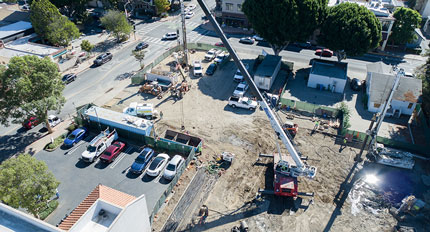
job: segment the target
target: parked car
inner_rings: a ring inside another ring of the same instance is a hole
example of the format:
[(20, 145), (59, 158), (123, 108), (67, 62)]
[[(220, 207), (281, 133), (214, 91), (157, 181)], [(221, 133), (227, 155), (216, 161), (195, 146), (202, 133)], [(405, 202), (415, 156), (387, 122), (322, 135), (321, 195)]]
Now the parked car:
[(185, 19), (190, 19), (194, 16), (194, 12), (190, 11), (185, 14)]
[(206, 61), (210, 61), (214, 59), (217, 55), (219, 52), (215, 49), (210, 49), (205, 55), (205, 59)]
[(190, 11), (196, 9), (196, 5), (194, 4), (189, 4), (185, 7), (190, 10)]
[(222, 52), (218, 54), (214, 60), (215, 63), (221, 63), (227, 56), (228, 58), (228, 54), (224, 53), (226, 52)]
[[(238, 82), (242, 82), (243, 80), (243, 76), (238, 68), (234, 76), (234, 81)], [(244, 64), (247, 70), (249, 70), (249, 64), (245, 63)]]
[(22, 123), (22, 126), (26, 129), (30, 129), (38, 125), (40, 122), (37, 117), (33, 116), (30, 117)]
[(315, 53), (315, 55), (321, 56), (324, 57), (332, 57), (333, 55), (333, 51), (332, 51), (328, 49), (317, 49)]
[(308, 49), (312, 46), (310, 42), (302, 42), (300, 43), (296, 43), (297, 46), (301, 48)]
[(178, 38), (178, 34), (175, 32), (168, 32), (170, 33), (166, 33), (162, 38), (164, 40), (174, 40)]
[(239, 83), (233, 93), (233, 96), (239, 97), (243, 97), (249, 86), (248, 85), (246, 82), (242, 82), (240, 83)]
[[(49, 115), (48, 118), (48, 122), (50, 126), (50, 127), (54, 127), (60, 123), (63, 122), (61, 121), (63, 120), (58, 117), (54, 115)], [(46, 128), (46, 123), (45, 122), (43, 123)]]
[(162, 154), (157, 155), (156, 159), (155, 157), (154, 159), (149, 166), (146, 172), (147, 175), (154, 177), (158, 176), (166, 165), (169, 159), (169, 156), (166, 154), (162, 153)]
[(142, 50), (148, 47), (149, 45), (149, 44), (145, 42), (142, 42), (138, 44), (135, 49), (137, 51)]
[(106, 149), (103, 153), (100, 158), (101, 161), (105, 162), (109, 162), (109, 163), (114, 161), (122, 151), (125, 147), (125, 143), (118, 141), (116, 141)]
[(225, 47), (223, 43), (222, 42), (218, 42), (213, 45), (220, 47)]
[(254, 44), (255, 40), (253, 38), (249, 37), (244, 37), (240, 39), (239, 42), (245, 44), (252, 44), (250, 45)]
[(99, 66), (103, 64), (108, 62), (108, 61), (112, 60), (113, 56), (111, 53), (107, 52), (108, 53), (105, 53), (97, 57), (94, 61), (94, 65)]
[(175, 155), (170, 161), (167, 165), (167, 166), (163, 174), (163, 177), (168, 180), (172, 180), (175, 176), (178, 170), (184, 165), (185, 161), (185, 160), (182, 156), (178, 155)]
[(203, 71), (202, 68), (200, 61), (194, 61), (193, 64), (193, 75), (196, 76), (202, 76)]
[(72, 73), (64, 75), (62, 79), (63, 83), (68, 84), (76, 80), (76, 76), (77, 78), (76, 74)]
[(154, 156), (155, 155), (154, 150), (148, 147), (145, 147), (140, 153), (133, 163), (130, 168), (130, 172), (137, 174), (141, 174), (144, 170), (145, 168), (150, 162)]
[(210, 64), (206, 70), (206, 75), (210, 75), (209, 76), (213, 75), (216, 70), (217, 66), (217, 64), (215, 63), (211, 63), (213, 64)]
[(83, 139), (84, 139), (87, 133), (87, 132), (86, 128), (81, 127), (81, 128), (76, 129), (71, 133), (68, 135), (64, 141), (64, 145), (68, 146), (72, 146), (74, 145)]
[(363, 86), (362, 82), (358, 79), (357, 78), (353, 78), (350, 83), (350, 85), (351, 89), (357, 91), (361, 90), (362, 86)]
[(264, 38), (261, 37), (257, 35), (254, 35), (252, 38), (256, 41), (264, 41)]

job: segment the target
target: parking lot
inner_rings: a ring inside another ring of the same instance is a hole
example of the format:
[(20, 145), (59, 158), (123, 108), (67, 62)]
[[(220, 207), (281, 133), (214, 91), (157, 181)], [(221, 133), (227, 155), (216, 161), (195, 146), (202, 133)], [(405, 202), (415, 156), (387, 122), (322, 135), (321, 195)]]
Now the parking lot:
[[(52, 152), (42, 151), (36, 154), (35, 157), (46, 162), (49, 168), (61, 183), (58, 188), (60, 195), (58, 208), (47, 218), (48, 223), (56, 225), (67, 214), (80, 204), (85, 198), (99, 183), (137, 197), (145, 193), (148, 209), (148, 214), (151, 214), (155, 204), (167, 187), (169, 182), (160, 176), (153, 178), (144, 174), (136, 175), (128, 172), (128, 170), (141, 150), (140, 146), (127, 144), (127, 146), (119, 156), (113, 162), (109, 164), (99, 161), (92, 163), (87, 163), (80, 160), (81, 154), (86, 148), (89, 141), (96, 136), (93, 133), (84, 140), (80, 142), (72, 148), (68, 149), (61, 147)], [(173, 154), (168, 154), (172, 157)]]

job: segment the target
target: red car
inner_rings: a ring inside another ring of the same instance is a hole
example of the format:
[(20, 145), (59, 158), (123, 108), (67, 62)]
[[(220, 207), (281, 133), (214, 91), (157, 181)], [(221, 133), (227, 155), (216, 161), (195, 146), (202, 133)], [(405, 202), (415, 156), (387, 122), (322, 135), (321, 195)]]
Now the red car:
[(26, 121), (25, 120), (22, 124), (23, 127), (27, 129), (29, 129), (33, 128), (33, 127), (38, 125), (40, 123), (38, 119), (36, 117), (32, 116), (33, 117), (29, 117)]
[(315, 55), (321, 56), (324, 57), (332, 57), (333, 55), (333, 51), (332, 51), (328, 49), (317, 49), (315, 53)]
[(107, 162), (113, 162), (116, 158), (121, 152), (125, 147), (125, 143), (118, 141), (116, 141), (116, 142), (108, 147), (103, 153), (100, 158), (102, 161)]
[(221, 47), (225, 47), (223, 43), (222, 42), (218, 42), (214, 44), (216, 45), (215, 46)]

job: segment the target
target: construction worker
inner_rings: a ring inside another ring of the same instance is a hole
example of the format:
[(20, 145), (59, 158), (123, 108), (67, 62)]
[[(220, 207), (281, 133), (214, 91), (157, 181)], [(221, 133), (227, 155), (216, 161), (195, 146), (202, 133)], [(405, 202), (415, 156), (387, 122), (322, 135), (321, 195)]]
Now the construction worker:
[(345, 149), (347, 146), (347, 139), (345, 136), (340, 147), (339, 152), (342, 152), (344, 148)]
[(314, 127), (314, 130), (317, 130), (319, 127), (319, 120), (317, 120)]

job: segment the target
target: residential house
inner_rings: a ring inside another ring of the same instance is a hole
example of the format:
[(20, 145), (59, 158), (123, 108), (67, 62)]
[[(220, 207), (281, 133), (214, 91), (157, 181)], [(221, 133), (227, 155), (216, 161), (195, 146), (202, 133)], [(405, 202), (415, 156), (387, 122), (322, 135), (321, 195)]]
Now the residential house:
[[(374, 113), (381, 112), (395, 82), (396, 74), (390, 66), (386, 65), (382, 62), (378, 62), (376, 63), (367, 65), (366, 92), (368, 100), (367, 105), (369, 111)], [(395, 91), (389, 108), (387, 112), (387, 116), (392, 116), (399, 117), (403, 114), (407, 115), (411, 115), (415, 109), (416, 105), (420, 100), (420, 96), (422, 95), (422, 81), (419, 79), (407, 77), (401, 77), (398, 88)]]
[(347, 74), (347, 69), (348, 63), (327, 60), (321, 59), (314, 59), (312, 63), (312, 67), (310, 71), (308, 82), (307, 86), (313, 88), (339, 93), (343, 93), (348, 79)]
[(62, 230), (73, 232), (82, 232), (86, 231), (90, 232), (110, 232), (133, 231), (149, 232), (151, 229), (145, 196), (143, 195), (138, 198), (108, 187), (103, 185), (98, 185), (59, 225), (58, 227)]
[(216, 0), (215, 15), (217, 19), (222, 25), (226, 25), (228, 26), (246, 28), (246, 29), (251, 26), (250, 25), (245, 15), (242, 10), (242, 6), (245, 0)]

